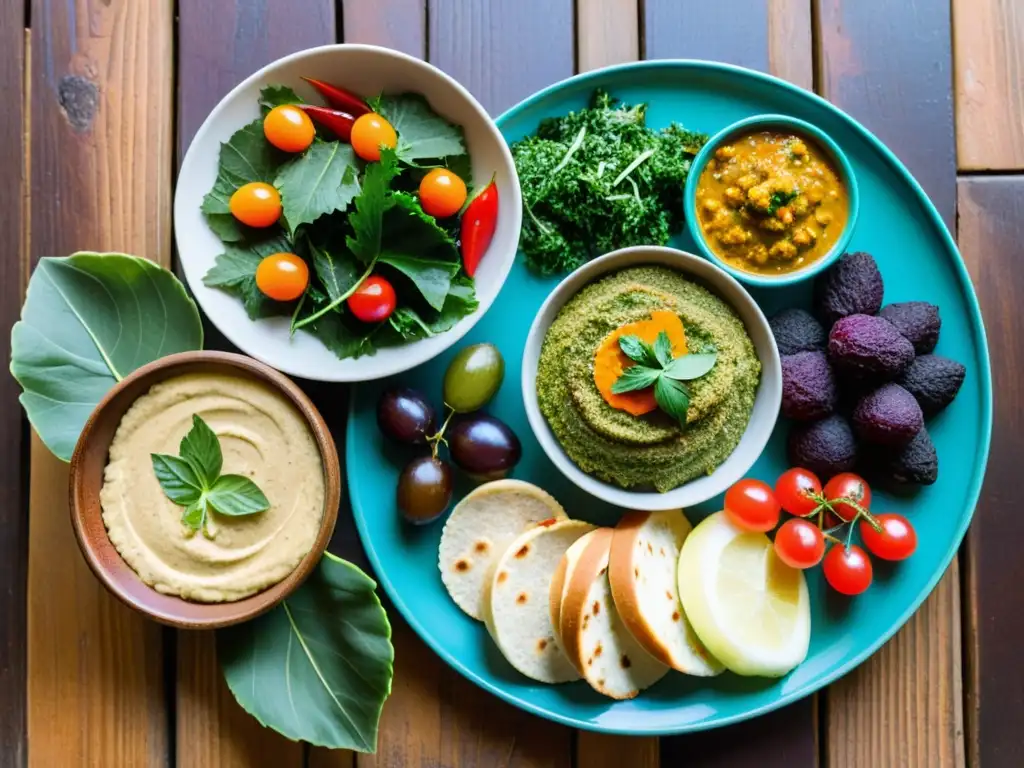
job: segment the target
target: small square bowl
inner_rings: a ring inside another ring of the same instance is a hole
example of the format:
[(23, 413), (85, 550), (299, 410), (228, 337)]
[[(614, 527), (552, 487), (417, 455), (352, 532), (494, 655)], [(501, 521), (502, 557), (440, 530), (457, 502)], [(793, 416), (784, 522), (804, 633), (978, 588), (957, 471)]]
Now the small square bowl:
[[(686, 180), (684, 194), (684, 216), (689, 231), (702, 254), (717, 266), (736, 279), (746, 284), (761, 287), (780, 287), (792, 285), (808, 279), (823, 271), (836, 261), (845, 250), (853, 234), (859, 211), (859, 191), (853, 169), (844, 152), (825, 132), (805, 121), (779, 114), (766, 114), (749, 117), (729, 125), (712, 136), (696, 155)], [(738, 269), (717, 255), (705, 237), (696, 209), (696, 193), (700, 178), (707, 164), (721, 145), (741, 135), (772, 130), (804, 136), (826, 153), (847, 191), (849, 203), (849, 213), (844, 229), (831, 249), (822, 257), (800, 269), (778, 275), (765, 275)]]

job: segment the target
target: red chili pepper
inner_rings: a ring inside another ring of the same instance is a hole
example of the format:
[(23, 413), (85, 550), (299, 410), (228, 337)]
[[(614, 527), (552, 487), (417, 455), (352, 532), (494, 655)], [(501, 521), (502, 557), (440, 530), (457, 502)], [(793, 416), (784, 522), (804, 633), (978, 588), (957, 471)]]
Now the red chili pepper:
[(331, 131), (344, 141), (348, 141), (350, 136), (355, 119), (352, 115), (343, 111), (329, 108), (311, 105), (300, 105), (301, 109), (317, 124)]
[(494, 235), (498, 214), (498, 190), (493, 177), (491, 182), (477, 195), (469, 203), (461, 218), (461, 248), (464, 268), (468, 276), (473, 276)]
[(315, 79), (303, 77), (302, 79), (311, 84), (331, 106), (347, 113), (354, 117), (358, 117), (371, 111), (365, 101), (358, 96), (342, 88)]

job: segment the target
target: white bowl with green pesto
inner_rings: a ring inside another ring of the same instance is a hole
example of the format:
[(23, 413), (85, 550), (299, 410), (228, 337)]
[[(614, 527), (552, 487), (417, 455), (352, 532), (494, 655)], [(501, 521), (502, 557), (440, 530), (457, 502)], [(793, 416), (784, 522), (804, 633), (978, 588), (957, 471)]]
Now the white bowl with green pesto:
[(778, 350), (764, 314), (746, 290), (726, 272), (698, 256), (670, 248), (642, 246), (618, 250), (595, 259), (569, 275), (552, 292), (534, 319), (523, 352), (522, 387), (529, 424), (549, 459), (576, 485), (602, 500), (627, 509), (660, 510), (692, 506), (717, 496), (746, 474), (763, 451), (777, 421), (781, 400), (781, 368)]

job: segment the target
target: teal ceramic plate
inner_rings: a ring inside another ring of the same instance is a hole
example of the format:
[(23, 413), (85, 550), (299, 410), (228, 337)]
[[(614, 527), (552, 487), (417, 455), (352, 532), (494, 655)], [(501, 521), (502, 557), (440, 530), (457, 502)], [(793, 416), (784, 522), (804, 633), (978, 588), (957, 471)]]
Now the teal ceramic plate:
[[(911, 496), (897, 498), (878, 491), (873, 509), (905, 513), (917, 527), (920, 547), (913, 558), (892, 568), (878, 562), (874, 586), (859, 599), (844, 599), (826, 590), (819, 569), (808, 574), (814, 618), (808, 659), (782, 680), (746, 679), (730, 674), (709, 680), (672, 673), (632, 701), (614, 702), (594, 693), (582, 682), (558, 686), (536, 684), (520, 675), (502, 659), (483, 626), (464, 615), (447, 596), (436, 568), (441, 522), (417, 529), (401, 523), (393, 501), (397, 475), (411, 454), (384, 444), (375, 425), (375, 404), (380, 392), (395, 379), (359, 386), (354, 393), (346, 443), (349, 490), (358, 530), (380, 582), (411, 626), (449, 664), (483, 688), (530, 712), (576, 727), (625, 734), (668, 734), (711, 728), (756, 716), (812, 693), (860, 664), (905, 622), (939, 580), (961, 542), (979, 493), (990, 439), (991, 403), (989, 364), (981, 316), (963, 264), (938, 214), (910, 174), (876, 138), (845, 114), (818, 97), (772, 77), (726, 65), (692, 61), (654, 61), (616, 67), (575, 77), (538, 93), (505, 113), (497, 122), (509, 143), (534, 132), (542, 118), (584, 107), (593, 89), (600, 86), (629, 103), (648, 102), (648, 124), (658, 128), (675, 121), (711, 134), (737, 119), (760, 113), (783, 113), (808, 121), (826, 131), (845, 150), (860, 184), (861, 212), (849, 248), (874, 254), (885, 278), (885, 302), (925, 299), (940, 305), (943, 325), (937, 352), (963, 362), (969, 371), (958, 399), (929, 424), (940, 459), (939, 482)], [(523, 458), (513, 476), (535, 482), (550, 491), (572, 515), (613, 525), (619, 513), (584, 496), (548, 462), (528, 427), (519, 387), (521, 352), (533, 316), (558, 280), (534, 277), (518, 262), (495, 303), (459, 346), (487, 340), (498, 345), (506, 360), (506, 381), (489, 409), (515, 429), (523, 444)], [(429, 394), (440, 410), (441, 380), (455, 349), (397, 379)], [(781, 422), (752, 474), (771, 483), (785, 468), (785, 424)], [(809, 302), (809, 285), (751, 291), (767, 312)], [(717, 500), (687, 512), (694, 519), (721, 507)], [(692, 252), (695, 244), (684, 234), (670, 244)]]

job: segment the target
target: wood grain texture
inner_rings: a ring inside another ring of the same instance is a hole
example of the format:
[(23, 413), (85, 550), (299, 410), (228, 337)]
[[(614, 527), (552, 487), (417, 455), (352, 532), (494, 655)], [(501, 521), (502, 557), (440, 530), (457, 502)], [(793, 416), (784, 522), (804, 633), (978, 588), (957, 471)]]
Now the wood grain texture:
[(1024, 76), (1024, 6), (1017, 0), (953, 0), (953, 6), (957, 136), (957, 151), (959, 167), (964, 170), (1024, 168), (1024, 92), (1021, 87)]
[(714, 0), (691, 2), (676, 0), (644, 0), (644, 58), (649, 59), (680, 58), (706, 59), (730, 63), (768, 72), (769, 64), (769, 45), (767, 32), (769, 27), (769, 0)]
[(500, 2), (482, 2), (478, 0), (428, 0), (428, 56), (430, 61), (465, 85), (492, 115), (496, 115), (538, 90), (574, 73), (573, 18), (573, 0), (504, 0)]
[(958, 564), (955, 560), (935, 590), (902, 630), (867, 661), (827, 689), (826, 742), (827, 764), (830, 768), (859, 768), (863, 766), (926, 766), (937, 768), (958, 768), (964, 766), (964, 757)]
[(660, 744), (661, 740), (656, 737), (635, 737), (604, 734), (586, 731), (578, 731), (575, 758), (575, 765), (581, 768), (642, 768), (658, 768), (662, 765), (670, 766), (690, 764), (683, 762), (662, 762)]
[[(25, 643), (28, 516), (27, 512), (28, 472), (25, 422), (18, 401), (19, 387), (10, 375), (0, 375), (0, 693), (0, 765), (22, 766), (26, 757), (25, 709), (26, 656)], [(0, 92), (7, 94), (5, 116), (0, 122), (0, 168), (8, 169), (13, 186), (0, 200), (0, 358), (10, 359), (10, 329), (18, 318), (27, 266), (24, 232), (28, 224), (24, 203), (29, 182), (22, 149), (28, 133), (24, 68), (25, 64), (24, 5), (16, 0), (0, 0)]]
[(769, 72), (808, 90), (813, 90), (814, 82), (811, 7), (813, 0), (771, 0), (768, 11), (768, 34)]
[[(172, 142), (172, 9), (169, 3), (138, 3), (125, 1), (56, 3), (34, 0), (32, 7), (31, 126), (31, 229), (32, 259), (84, 249), (126, 251), (169, 264)], [(33, 766), (76, 765), (165, 766), (168, 746), (167, 717), (163, 693), (161, 630), (109, 596), (85, 565), (71, 531), (67, 502), (67, 466), (51, 456), (39, 440), (33, 437), (31, 455), (28, 598), (28, 764)]]
[(1018, 458), (1024, 450), (1024, 420), (1020, 407), (1024, 393), (1020, 374), (1024, 367), (1024, 321), (1016, 307), (1023, 287), (1020, 272), (1014, 268), (1024, 236), (1024, 176), (961, 179), (959, 183), (959, 243), (985, 315), (992, 363), (995, 414), (993, 439), (984, 488), (967, 540), (966, 576), (963, 600), (966, 657), (965, 698), (968, 764), (974, 767), (1024, 765), (1024, 677), (1021, 673), (1019, 640), (1024, 624), (1020, 585), (1024, 579), (1024, 560), (1020, 557), (1019, 544), (1024, 538), (1024, 521), (1014, 500), (1020, 473)]
[[(335, 6), (331, 0), (304, 0), (300, 4), (285, 0), (246, 1), (209, 3), (202, 0), (180, 0), (178, 36), (178, 164), (206, 115), (233, 86), (270, 61), (304, 48), (335, 42)], [(299, 768), (304, 763), (304, 747), (265, 728), (240, 708), (225, 685), (217, 662), (212, 634), (179, 633), (178, 638), (176, 680), (177, 763), (184, 768), (262, 765)], [(227, 344), (219, 334), (208, 334), (207, 347), (221, 348)], [(351, 765), (352, 753), (342, 750), (339, 765)], [(344, 434), (335, 423), (331, 425), (335, 435)], [(314, 398), (323, 411), (326, 400)]]
[(343, 14), (343, 32), (345, 41), (386, 46), (420, 58), (426, 58), (426, 0), (352, 0), (342, 0)]
[(583, 72), (624, 62), (635, 61), (640, 57), (639, 36), (639, 0), (576, 0), (576, 42), (578, 71)]
[(819, 79), (820, 94), (858, 119), (896, 154), (920, 182), (951, 230), (954, 226), (956, 164), (953, 119), (950, 0), (919, 0), (893, 3), (886, 0), (861, 0), (855, 3), (838, 0), (816, 0), (820, 52)]

